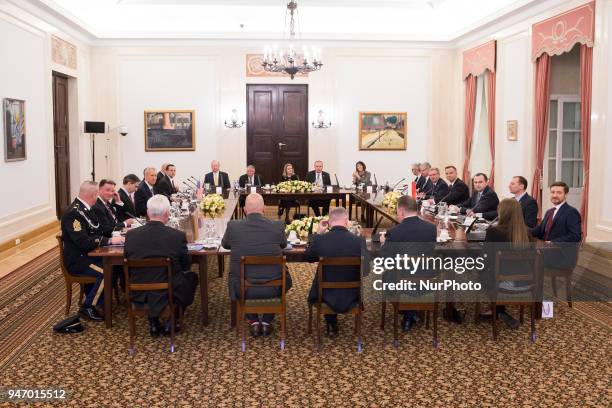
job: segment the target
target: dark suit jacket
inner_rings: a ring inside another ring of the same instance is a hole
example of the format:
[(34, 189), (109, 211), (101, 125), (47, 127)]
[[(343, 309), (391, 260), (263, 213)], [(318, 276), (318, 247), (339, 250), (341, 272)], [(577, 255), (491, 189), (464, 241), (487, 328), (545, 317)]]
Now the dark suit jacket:
[(168, 176), (164, 175), (162, 177), (158, 179), (154, 187), (155, 191), (156, 194), (160, 194), (164, 195), (169, 198), (175, 191)]
[(429, 178), (425, 178), (423, 184), (422, 182), (420, 187), (417, 187), (418, 192), (423, 192), (427, 194), (431, 192), (433, 189), (433, 185), (432, 181)]
[(484, 219), (491, 220), (495, 219), (497, 216), (497, 208), (499, 201), (497, 194), (488, 186), (486, 186), (482, 193), (480, 200), (478, 200), (478, 192), (474, 191), (469, 199), (459, 205), (462, 214), (465, 214), (469, 208), (475, 213), (482, 213)]
[(416, 185), (415, 185), (417, 190), (419, 190), (423, 185), (426, 181), (426, 178), (420, 175), (416, 177), (415, 182), (416, 180)]
[(123, 206), (117, 204), (116, 207), (119, 217), (122, 222), (129, 218), (136, 216), (136, 211), (134, 205), (129, 196), (123, 189), (119, 189), (118, 193), (121, 199)]
[(433, 184), (430, 192), (426, 195), (426, 199), (433, 198), (435, 203), (440, 202), (442, 198), (446, 197), (449, 192), (449, 188), (447, 183), (441, 178), (439, 178), (437, 183)]
[(522, 208), (523, 216), (525, 223), (528, 228), (534, 228), (537, 223), (537, 218), (538, 208), (537, 201), (532, 197), (529, 194), (525, 193), (521, 198), (519, 202)]
[[(345, 228), (336, 226), (326, 233), (320, 235), (314, 234), (306, 250), (304, 257), (308, 262), (318, 262), (320, 257), (361, 257), (362, 239)], [(323, 301), (337, 313), (345, 313), (355, 306), (359, 300), (360, 294), (359, 289), (323, 289)], [(324, 269), (323, 274), (324, 281), (337, 282), (360, 281), (360, 266), (329, 266)], [(318, 300), (318, 284), (316, 273), (308, 297), (308, 302), (312, 304)]]
[[(240, 257), (245, 256), (282, 256), (282, 250), (287, 244), (284, 225), (283, 221), (272, 221), (260, 214), (248, 214), (244, 220), (230, 220), (222, 240), (222, 246), (231, 250), (231, 256), (230, 273), (228, 279), (230, 299), (235, 300), (240, 298)], [(277, 266), (248, 266), (245, 271), (245, 279), (251, 282), (265, 282), (281, 278), (281, 272)], [(248, 288), (245, 298), (262, 299), (276, 297), (280, 295), (278, 288), (270, 287)], [(287, 271), (286, 289), (291, 288), (291, 277)]]
[[(322, 176), (323, 186), (328, 186), (332, 185), (331, 180), (329, 173), (322, 171)], [(306, 177), (306, 181), (311, 183), (315, 183), (316, 179), (316, 173), (313, 169), (313, 171), (309, 171)]]
[[(186, 236), (184, 232), (168, 227), (157, 221), (152, 221), (141, 227), (131, 230), (126, 234), (125, 249), (125, 257), (129, 259), (171, 258), (173, 266), (173, 296), (176, 302), (185, 307), (192, 303), (197, 282), (197, 275), (189, 271), (191, 264), (191, 260), (188, 254)], [(168, 302), (167, 291), (152, 291), (150, 292), (132, 292), (132, 299), (135, 303), (144, 304), (151, 310), (151, 316), (158, 316)], [(141, 268), (130, 271), (130, 283), (156, 283), (167, 282), (168, 278), (165, 268)]]
[(451, 186), (449, 184), (449, 192), (447, 196), (440, 201), (445, 202), (450, 205), (458, 205), (466, 201), (469, 197), (469, 188), (461, 179), (457, 178)]
[(119, 216), (114, 203), (109, 204), (109, 208), (106, 207), (100, 198), (98, 198), (92, 209), (100, 222), (100, 226), (102, 230), (103, 235), (107, 237), (111, 237), (113, 231), (120, 230), (126, 226), (124, 223), (119, 220)]
[[(241, 176), (240, 175), (239, 182), (240, 187), (244, 188), (245, 186), (248, 182), (249, 178), (247, 174), (245, 174)], [(254, 186), (262, 186), (263, 182), (260, 175), (256, 173), (253, 175)]]
[[(547, 240), (555, 243), (557, 248), (552, 250), (544, 251), (544, 265), (552, 268), (571, 269), (575, 267), (578, 253), (578, 246), (582, 239), (581, 222), (581, 216), (577, 209), (571, 206), (566, 201), (559, 209), (553, 219), (552, 224)], [(545, 231), (548, 220), (552, 215), (552, 211), (548, 210), (540, 224), (531, 230), (532, 236), (541, 240), (545, 240)]]
[[(145, 181), (141, 181), (134, 195), (135, 206), (136, 214), (134, 215), (139, 216), (146, 217), (147, 213), (147, 203), (148, 199), (152, 197), (152, 194), (148, 186)], [(157, 192), (154, 185), (153, 190), (156, 194)]]
[(227, 189), (231, 187), (230, 180), (228, 174), (225, 172), (219, 171), (218, 179), (219, 183), (219, 186), (215, 185), (213, 172), (210, 172), (205, 175), (204, 179), (204, 183), (208, 183), (215, 188), (218, 187), (222, 187), (223, 189)]
[[(511, 238), (508, 231), (497, 226), (490, 226), (486, 231), (484, 248), (486, 255), (485, 263), (486, 267), (481, 274), (481, 278), (489, 288), (497, 289), (496, 280), (496, 275), (528, 275), (540, 272), (534, 270), (534, 263), (524, 260), (515, 260), (511, 261), (507, 260), (500, 264), (500, 270), (496, 271), (496, 257), (498, 251), (512, 251)], [(536, 250), (534, 239), (531, 244), (517, 251), (525, 253)], [(520, 286), (529, 282), (514, 281)]]

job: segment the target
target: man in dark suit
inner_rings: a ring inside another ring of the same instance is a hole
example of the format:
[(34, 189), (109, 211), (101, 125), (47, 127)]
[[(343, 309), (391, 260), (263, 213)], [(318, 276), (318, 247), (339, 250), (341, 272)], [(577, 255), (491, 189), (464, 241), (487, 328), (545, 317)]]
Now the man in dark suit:
[(165, 168), (160, 171), (162, 175), (158, 175), (155, 185), (155, 194), (160, 194), (166, 196), (169, 200), (173, 193), (177, 193), (177, 189), (174, 184), (173, 179), (176, 173), (176, 167), (172, 164), (164, 164)]
[(413, 163), (411, 167), (411, 170), (412, 176), (410, 180), (413, 181), (418, 184), (419, 183), (420, 175), (420, 168), (419, 170), (420, 163)]
[(428, 191), (424, 191), (424, 198), (429, 199), (433, 199), (434, 203), (438, 203), (443, 198), (447, 196), (449, 192), (449, 188), (445, 181), (440, 177), (439, 168), (432, 168), (429, 173), (429, 178), (431, 182), (431, 186)]
[[(318, 234), (312, 236), (304, 256), (308, 262), (318, 262), (321, 257), (361, 257), (362, 238), (348, 231), (348, 211), (342, 207), (338, 207), (331, 210), (328, 223), (319, 223), (319, 229)], [(345, 313), (352, 309), (360, 300), (359, 289), (323, 289), (323, 301), (334, 311), (338, 313)], [(323, 272), (325, 281), (340, 282), (360, 281), (360, 266), (328, 266)], [(327, 323), (326, 334), (331, 337), (337, 336), (338, 332), (337, 314), (326, 314), (325, 318)], [(318, 300), (318, 285), (316, 274), (308, 296), (308, 301), (311, 305)]]
[[(263, 215), (264, 207), (263, 197), (255, 192), (246, 196), (245, 205), (246, 218), (242, 220), (230, 220), (222, 240), (222, 246), (231, 250), (231, 261), (228, 281), (230, 300), (235, 301), (240, 298), (240, 259), (244, 256), (282, 256), (282, 249), (287, 245), (287, 241), (283, 222), (270, 220)], [(281, 272), (277, 266), (254, 266), (246, 267), (245, 274), (245, 279), (255, 282), (265, 282), (281, 278)], [(264, 314), (260, 316), (252, 314), (246, 316), (250, 326), (250, 331), (253, 336), (262, 335), (267, 336), (271, 334), (274, 314)], [(267, 299), (281, 296), (279, 287), (260, 287), (258, 288), (248, 288), (245, 294), (246, 299)], [(291, 286), (291, 278), (287, 270), (286, 287), (287, 291)]]
[(97, 217), (100, 222), (101, 228), (104, 236), (108, 237), (112, 236), (113, 231), (120, 231), (124, 228), (132, 225), (134, 219), (130, 218), (121, 221), (119, 217), (119, 213), (118, 209), (124, 205), (115, 189), (116, 184), (113, 180), (102, 179), (99, 184), (98, 198), (92, 208)]
[(100, 258), (89, 257), (88, 253), (99, 247), (111, 244), (120, 244), (124, 242), (124, 238), (120, 236), (109, 238), (103, 235), (100, 222), (91, 208), (96, 202), (98, 194), (98, 186), (96, 182), (86, 181), (80, 185), (79, 194), (61, 218), (61, 226), (63, 246), (64, 264), (69, 274), (77, 276), (88, 276), (96, 278), (95, 284), (85, 286), (85, 299), (79, 311), (80, 315), (92, 321), (102, 321), (103, 319), (98, 313), (94, 306), (102, 302), (103, 282), (103, 271)]
[[(319, 187), (323, 189), (331, 185), (331, 181), (329, 173), (323, 171), (323, 161), (317, 160), (314, 164), (314, 169), (308, 173), (306, 177), (306, 181), (314, 184)], [(309, 207), (313, 210), (315, 216), (324, 216), (328, 214), (331, 200), (327, 199), (321, 199), (317, 200), (309, 200), (308, 203)], [(319, 208), (322, 207), (322, 213)]]
[(477, 173), (472, 179), (474, 188), (474, 192), (470, 198), (462, 203), (458, 206), (461, 213), (470, 216), (474, 215), (479, 216), (487, 220), (494, 220), (497, 216), (497, 208), (499, 201), (497, 194), (488, 185), (488, 177), (482, 173)]
[(514, 176), (511, 180), (508, 187), (510, 192), (514, 195), (515, 199), (520, 203), (522, 210), (524, 221), (528, 228), (534, 228), (537, 223), (537, 218), (538, 208), (537, 201), (526, 192), (528, 184), (527, 180), (522, 176)]
[(220, 171), (220, 162), (214, 159), (211, 163), (211, 172), (207, 173), (204, 178), (204, 184), (208, 183), (212, 186), (213, 190), (217, 187), (222, 187), (223, 190), (231, 188), (230, 180), (228, 174), (225, 172)]
[(244, 189), (247, 185), (261, 187), (263, 184), (263, 182), (260, 175), (256, 173), (255, 166), (251, 165), (247, 165), (246, 173), (239, 177), (239, 186)]
[(439, 201), (445, 202), (450, 205), (457, 205), (466, 201), (469, 197), (469, 188), (462, 180), (457, 177), (457, 170), (455, 166), (446, 166), (445, 169), (445, 174), (449, 184), (449, 191), (446, 197), (443, 198)]
[(144, 179), (140, 184), (134, 195), (135, 201), (136, 216), (143, 217), (147, 215), (147, 203), (148, 199), (152, 197), (155, 193), (156, 172), (154, 167), (146, 167), (143, 172)]
[(118, 207), (118, 213), (120, 221), (123, 221), (129, 218), (133, 218), (136, 213), (135, 205), (134, 194), (140, 182), (140, 180), (136, 175), (132, 174), (127, 174), (123, 179), (123, 186), (118, 190), (119, 200), (123, 205)]
[(426, 162), (422, 162), (419, 166), (420, 177), (416, 183), (416, 187), (417, 193), (421, 193), (430, 191), (432, 184), (429, 178), (429, 174), (431, 167), (430, 163)]
[[(125, 256), (129, 259), (172, 258), (172, 286), (174, 303), (184, 309), (192, 304), (198, 280), (197, 274), (190, 272), (191, 262), (188, 254), (186, 233), (165, 225), (169, 218), (170, 203), (163, 195), (154, 195), (147, 203), (149, 221), (146, 225), (129, 231), (126, 236), (125, 245)], [(149, 310), (149, 323), (151, 336), (156, 337), (163, 332), (170, 333), (170, 321), (167, 321), (163, 329), (159, 317), (168, 303), (168, 295), (166, 291), (152, 291), (150, 292), (134, 292), (131, 299), (136, 305)], [(130, 272), (130, 283), (161, 283), (169, 281), (165, 268), (140, 268)], [(175, 317), (175, 330), (181, 330), (178, 313)]]
[(550, 199), (554, 207), (548, 210), (545, 214), (540, 224), (531, 230), (532, 237), (551, 243), (560, 248), (562, 250), (548, 251), (544, 251), (544, 265), (552, 268), (567, 269), (572, 269), (576, 266), (578, 245), (582, 239), (581, 217), (579, 211), (566, 202), (567, 195), (569, 191), (569, 187), (566, 183), (558, 181), (554, 183), (550, 186)]
[[(403, 251), (410, 249), (408, 255), (415, 255), (428, 254), (433, 250), (437, 236), (435, 225), (419, 218), (417, 212), (417, 204), (416, 200), (409, 196), (401, 196), (397, 203), (397, 219), (399, 223), (381, 236), (381, 242), (383, 245), (383, 249), (382, 253), (387, 254), (387, 251), (392, 251), (400, 249)], [(402, 327), (403, 331), (408, 331), (417, 320), (416, 313), (409, 311), (403, 313), (403, 318)], [(386, 244), (388, 243), (403, 243), (400, 245)]]

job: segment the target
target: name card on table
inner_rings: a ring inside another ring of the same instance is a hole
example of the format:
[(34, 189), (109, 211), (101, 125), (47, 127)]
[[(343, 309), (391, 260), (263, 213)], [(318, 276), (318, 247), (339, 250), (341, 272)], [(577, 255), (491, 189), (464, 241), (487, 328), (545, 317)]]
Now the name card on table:
[(333, 186), (327, 186), (327, 193), (333, 193)]
[(366, 188), (366, 192), (368, 193), (372, 193), (373, 191), (373, 187), (371, 186), (367, 186)]
[(257, 187), (253, 186), (251, 187), (250, 188), (250, 192), (253, 193), (257, 193)]
[(223, 188), (221, 187), (216, 187), (216, 194), (222, 195), (223, 193)]

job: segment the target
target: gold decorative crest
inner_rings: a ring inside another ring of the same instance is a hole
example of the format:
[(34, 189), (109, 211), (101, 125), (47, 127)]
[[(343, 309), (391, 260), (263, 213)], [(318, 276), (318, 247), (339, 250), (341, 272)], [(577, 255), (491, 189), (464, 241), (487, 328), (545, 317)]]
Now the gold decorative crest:
[(75, 219), (73, 223), (73, 230), (76, 232), (80, 232), (82, 230), (81, 223), (80, 224), (79, 220)]

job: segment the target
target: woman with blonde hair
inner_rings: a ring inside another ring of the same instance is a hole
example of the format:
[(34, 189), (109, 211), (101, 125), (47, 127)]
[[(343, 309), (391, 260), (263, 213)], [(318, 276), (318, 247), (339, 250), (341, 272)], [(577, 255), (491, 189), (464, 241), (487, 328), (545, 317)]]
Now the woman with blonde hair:
[[(286, 210), (285, 220), (287, 224), (289, 221), (289, 212), (291, 207), (297, 207), (299, 212), (299, 203), (295, 200), (280, 200), (278, 208), (278, 214), (279, 220)], [(300, 180), (298, 176), (295, 172), (293, 165), (290, 163), (286, 163), (283, 167), (281, 178), (281, 182), (289, 181), (293, 181)]]

